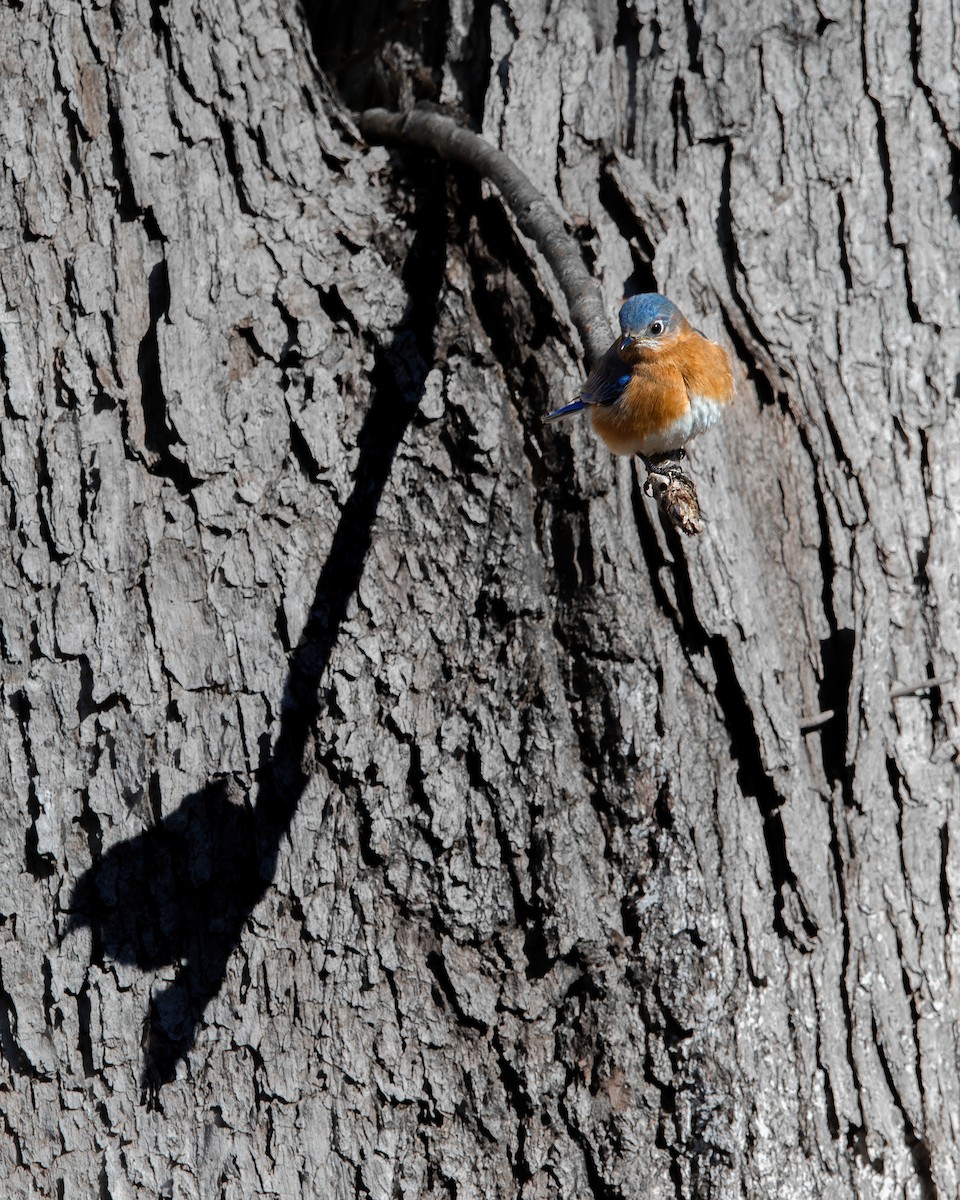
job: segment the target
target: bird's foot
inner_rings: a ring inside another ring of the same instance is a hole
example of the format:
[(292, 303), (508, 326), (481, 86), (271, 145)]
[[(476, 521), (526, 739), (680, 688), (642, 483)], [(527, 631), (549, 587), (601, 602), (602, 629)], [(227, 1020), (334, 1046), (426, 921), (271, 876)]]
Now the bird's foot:
[(682, 464), (686, 456), (683, 447), (675, 450), (655, 454), (649, 457), (640, 455), (648, 474), (657, 474), (671, 476), (685, 477)]

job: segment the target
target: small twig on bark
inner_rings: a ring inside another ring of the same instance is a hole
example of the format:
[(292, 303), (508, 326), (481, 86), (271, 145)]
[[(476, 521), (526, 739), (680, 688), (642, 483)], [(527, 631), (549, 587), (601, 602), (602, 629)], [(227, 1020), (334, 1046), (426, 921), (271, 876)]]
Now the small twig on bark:
[[(376, 107), (359, 115), (359, 129), (368, 142), (414, 146), (437, 154), (441, 159), (466, 165), (495, 184), (513, 213), (521, 231), (538, 245), (567, 300), (570, 316), (580, 336), (589, 368), (605, 354), (610, 342), (610, 329), (599, 288), (587, 270), (578, 246), (566, 229), (560, 215), (508, 156), (450, 118), (430, 108), (420, 107), (406, 113), (392, 113)], [(688, 475), (669, 473), (647, 467), (646, 494), (652, 495), (671, 524), (687, 535), (701, 533), (703, 526), (695, 485)]]
[(803, 717), (798, 721), (798, 726), (801, 733), (805, 733), (810, 732), (824, 725), (831, 720), (836, 715), (834, 710), (826, 710), (815, 714)]
[(955, 677), (941, 677), (939, 678), (927, 679), (911, 685), (903, 685), (892, 690), (890, 694), (892, 700), (918, 694), (931, 689), (945, 686), (953, 682)]
[[(911, 685), (905, 685), (892, 689), (889, 694), (891, 700), (917, 695), (934, 688), (939, 688), (954, 682), (955, 677), (938, 677), (940, 678), (927, 679)], [(798, 726), (801, 733), (811, 732), (827, 723), (836, 715), (835, 710), (825, 710), (825, 711), (800, 718)]]

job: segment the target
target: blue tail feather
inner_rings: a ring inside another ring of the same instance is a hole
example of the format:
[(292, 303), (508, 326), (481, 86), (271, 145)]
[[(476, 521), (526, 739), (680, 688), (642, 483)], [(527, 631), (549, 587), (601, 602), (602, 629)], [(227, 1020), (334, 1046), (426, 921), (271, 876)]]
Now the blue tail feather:
[(582, 400), (578, 399), (570, 404), (563, 407), (548, 414), (544, 419), (547, 422), (555, 421), (584, 410), (586, 406)]

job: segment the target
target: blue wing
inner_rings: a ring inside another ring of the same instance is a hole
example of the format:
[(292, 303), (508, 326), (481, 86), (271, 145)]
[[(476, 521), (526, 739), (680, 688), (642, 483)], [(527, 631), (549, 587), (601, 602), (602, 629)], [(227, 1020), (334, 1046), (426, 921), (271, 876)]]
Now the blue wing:
[(579, 397), (585, 405), (608, 405), (618, 400), (631, 377), (631, 371), (624, 368), (623, 362), (619, 362), (614, 370), (609, 370), (604, 361), (589, 377)]
[(620, 356), (615, 342), (588, 378), (578, 398), (566, 406), (552, 412), (546, 416), (545, 421), (555, 421), (585, 410), (588, 406), (613, 404), (620, 397), (631, 376), (631, 372)]

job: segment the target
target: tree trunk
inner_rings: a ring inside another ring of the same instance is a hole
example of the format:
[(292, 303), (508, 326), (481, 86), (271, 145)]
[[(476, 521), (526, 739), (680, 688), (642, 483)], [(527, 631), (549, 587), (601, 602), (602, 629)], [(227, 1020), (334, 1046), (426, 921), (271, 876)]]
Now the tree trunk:
[(624, 294), (661, 289), (739, 361), (736, 407), (690, 454), (709, 526), (685, 543), (663, 525), (629, 461), (613, 459), (584, 426), (545, 428), (542, 415), (574, 395), (584, 364), (558, 288), (492, 188), (420, 154), (365, 147), (315, 59), (307, 21), (291, 3), (85, 2), (9, 5), (0, 14), (2, 510), (0, 645), (4, 720), (0, 992), (4, 1194), (14, 1197), (772, 1197), (955, 1197), (960, 1189), (957, 905), (960, 895), (957, 668), (960, 659), (959, 50), (946, 0), (855, 6), (564, 3), (345, 5), (312, 14), (316, 57), (352, 107), (432, 98), (474, 122), (561, 205), (605, 294), (611, 325)]

